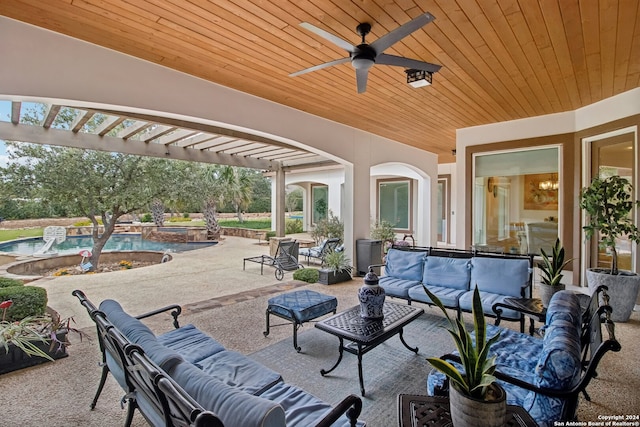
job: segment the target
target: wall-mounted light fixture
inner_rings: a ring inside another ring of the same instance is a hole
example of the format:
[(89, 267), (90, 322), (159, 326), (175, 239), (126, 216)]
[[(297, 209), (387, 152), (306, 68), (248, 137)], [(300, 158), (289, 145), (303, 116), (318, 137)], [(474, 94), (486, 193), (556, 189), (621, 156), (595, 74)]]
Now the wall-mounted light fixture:
[(432, 84), (432, 77), (433, 73), (427, 71), (414, 69), (409, 69), (404, 71), (407, 73), (407, 83), (413, 87), (416, 88), (427, 86)]

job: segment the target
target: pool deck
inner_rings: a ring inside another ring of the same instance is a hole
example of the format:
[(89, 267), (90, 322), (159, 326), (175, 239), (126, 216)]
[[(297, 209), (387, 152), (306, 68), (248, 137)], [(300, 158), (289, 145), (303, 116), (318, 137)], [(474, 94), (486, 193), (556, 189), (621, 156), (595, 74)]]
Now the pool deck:
[(274, 285), (280, 285), (292, 279), (292, 272), (285, 272), (284, 281), (275, 280), (273, 267), (264, 267), (264, 274), (260, 275), (260, 264), (248, 263), (243, 271), (243, 258), (265, 254), (269, 254), (269, 246), (254, 239), (226, 236), (216, 245), (211, 247), (173, 254), (173, 261), (141, 268), (105, 273), (42, 278), (29, 283), (47, 289), (49, 305), (56, 310), (64, 317), (74, 317), (77, 328), (83, 328), (93, 325), (85, 310), (71, 293), (75, 289), (83, 290), (89, 299), (97, 303), (105, 299), (115, 299), (122, 303), (125, 309), (138, 314), (171, 304), (177, 304), (184, 306), (206, 308), (209, 301), (219, 301), (221, 297), (251, 292)]

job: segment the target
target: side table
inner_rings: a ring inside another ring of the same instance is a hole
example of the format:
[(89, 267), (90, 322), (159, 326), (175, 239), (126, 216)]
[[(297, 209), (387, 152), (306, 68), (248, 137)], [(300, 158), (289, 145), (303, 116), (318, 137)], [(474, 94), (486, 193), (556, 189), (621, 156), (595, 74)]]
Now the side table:
[[(537, 319), (540, 323), (545, 323), (546, 317), (546, 309), (539, 298), (505, 298), (503, 302), (494, 304), (492, 308), (496, 315), (495, 325), (498, 326), (501, 320), (502, 308), (506, 308), (520, 312), (530, 317), (530, 323), (529, 332), (532, 337), (535, 331), (534, 319)], [(525, 332), (522, 329), (521, 332)]]
[[(445, 397), (436, 397), (420, 395), (414, 395), (400, 394), (398, 397), (399, 421), (399, 427), (452, 427), (449, 405), (449, 399)], [(507, 416), (505, 422), (505, 427), (538, 427), (538, 425), (524, 409), (519, 406), (507, 405)]]

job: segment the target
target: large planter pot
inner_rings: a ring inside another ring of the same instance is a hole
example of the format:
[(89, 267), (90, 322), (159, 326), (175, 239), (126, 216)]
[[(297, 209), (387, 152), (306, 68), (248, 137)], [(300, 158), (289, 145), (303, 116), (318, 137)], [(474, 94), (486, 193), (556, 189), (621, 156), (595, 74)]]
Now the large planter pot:
[(565, 289), (565, 285), (563, 284), (555, 286), (550, 286), (546, 284), (542, 283), (539, 286), (538, 290), (540, 298), (544, 307), (547, 308), (551, 299), (555, 293)]
[[(0, 346), (0, 374), (2, 374), (48, 362), (50, 360), (36, 356), (30, 356), (26, 354), (19, 348), (13, 344), (9, 344), (7, 353)], [(49, 343), (38, 342), (36, 346), (55, 360), (69, 356), (64, 345), (60, 348), (56, 345), (52, 350)], [(66, 341), (67, 330), (57, 332), (57, 338), (62, 342)]]
[(319, 269), (319, 278), (318, 282), (322, 284), (329, 285), (346, 281), (352, 280), (351, 274), (349, 271), (345, 270), (335, 273), (328, 269)]
[(450, 409), (452, 423), (454, 427), (501, 427), (505, 425), (506, 413), (506, 393), (502, 387), (495, 383), (490, 385), (491, 390), (494, 400), (487, 400), (475, 399), (461, 393), (453, 383), (449, 389)]
[(610, 275), (606, 269), (588, 269), (586, 274), (588, 287), (591, 294), (601, 285), (607, 286), (608, 290), (609, 300), (612, 310), (611, 319), (615, 322), (625, 322), (629, 320), (638, 296), (638, 292), (640, 288), (640, 275), (626, 271), (619, 271), (619, 275)]

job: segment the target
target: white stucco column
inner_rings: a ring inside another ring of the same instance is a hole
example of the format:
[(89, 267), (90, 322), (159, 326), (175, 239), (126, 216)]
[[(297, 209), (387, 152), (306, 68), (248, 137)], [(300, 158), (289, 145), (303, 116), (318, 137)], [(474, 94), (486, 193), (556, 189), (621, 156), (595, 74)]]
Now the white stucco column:
[(357, 239), (361, 239), (368, 238), (370, 233), (370, 210), (369, 206), (370, 198), (369, 186), (370, 180), (370, 167), (367, 160), (364, 162), (357, 162), (357, 165), (349, 165), (345, 166), (345, 176), (344, 195), (346, 201), (352, 201), (352, 203), (345, 203), (343, 211), (345, 251), (354, 266), (356, 262), (355, 257), (355, 243)]
[[(275, 187), (274, 197), (275, 201), (275, 213), (276, 235), (278, 237), (285, 237), (285, 172), (280, 167), (276, 172)], [(275, 214), (272, 211), (272, 216)]]

